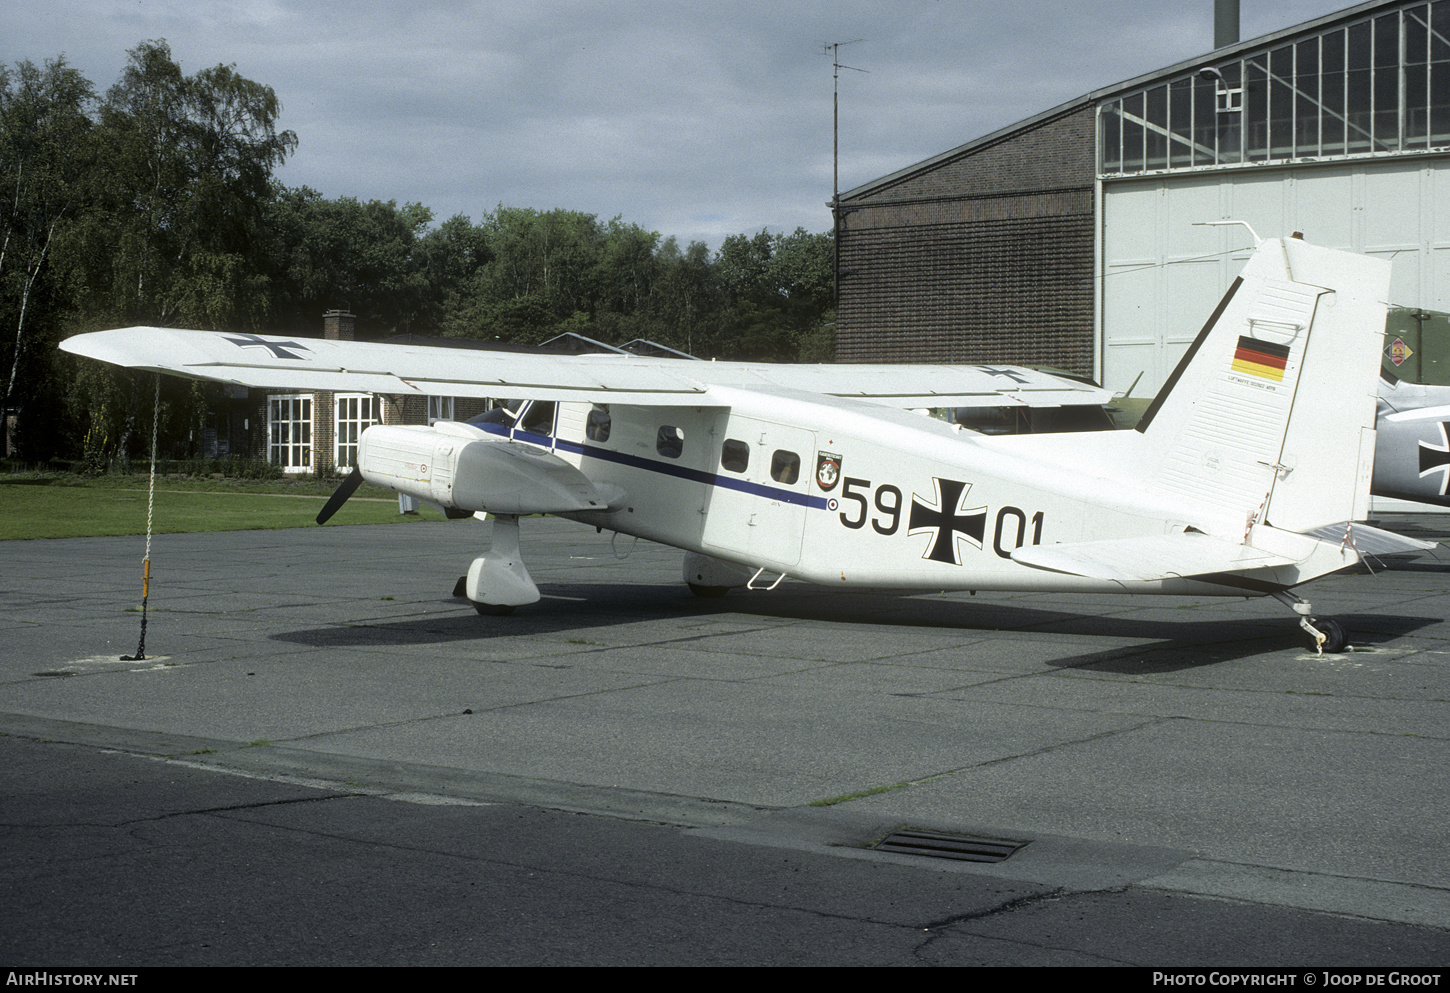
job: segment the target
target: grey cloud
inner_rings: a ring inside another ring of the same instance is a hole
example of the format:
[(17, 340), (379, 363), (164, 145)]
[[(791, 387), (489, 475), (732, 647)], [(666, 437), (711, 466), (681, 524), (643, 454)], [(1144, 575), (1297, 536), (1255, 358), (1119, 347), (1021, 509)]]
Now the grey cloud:
[[(841, 72), (841, 185), (844, 190), (1094, 89), (1210, 49), (1212, 0), (1168, 4), (1152, 0), (1082, 3), (897, 0), (888, 4), (863, 0), (574, 2), (316, 2), (281, 0), (189, 4), (138, 0), (53, 0), (45, 6), (12, 5), (0, 12), (0, 62), (41, 61), (64, 52), (102, 91), (118, 77), (127, 50), (144, 39), (165, 37), (187, 73), (222, 62), (275, 89), (284, 104), (282, 125), (299, 133), (300, 150), (278, 174), (285, 184), (313, 186), (325, 195), (423, 202), (441, 219), (460, 212), (475, 218), (498, 204), (579, 209), (713, 245), (733, 232), (828, 228), (831, 166), (831, 73), (823, 42), (866, 39), (842, 50), (842, 61), (870, 72)], [(1245, 38), (1339, 9), (1335, 0), (1287, 0), (1244, 6)]]

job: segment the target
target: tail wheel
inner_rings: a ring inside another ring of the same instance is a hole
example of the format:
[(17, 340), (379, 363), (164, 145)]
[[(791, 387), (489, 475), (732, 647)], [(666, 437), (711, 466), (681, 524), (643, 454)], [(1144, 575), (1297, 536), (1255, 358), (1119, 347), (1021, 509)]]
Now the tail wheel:
[(1326, 636), (1322, 648), (1323, 653), (1337, 654), (1342, 652), (1347, 646), (1347, 634), (1339, 623), (1331, 619), (1316, 619), (1313, 624)]

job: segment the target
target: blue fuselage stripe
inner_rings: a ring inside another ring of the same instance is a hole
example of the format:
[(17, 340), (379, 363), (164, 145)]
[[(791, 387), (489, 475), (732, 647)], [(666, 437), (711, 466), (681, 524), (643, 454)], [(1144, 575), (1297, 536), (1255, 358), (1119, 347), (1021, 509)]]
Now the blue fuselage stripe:
[(517, 429), (512, 430), (503, 425), (476, 422), (475, 426), (489, 433), (525, 443), (575, 453), (582, 456), (715, 487), (734, 490), (788, 504), (824, 510), (828, 508), (827, 497), (817, 496), (661, 461)]

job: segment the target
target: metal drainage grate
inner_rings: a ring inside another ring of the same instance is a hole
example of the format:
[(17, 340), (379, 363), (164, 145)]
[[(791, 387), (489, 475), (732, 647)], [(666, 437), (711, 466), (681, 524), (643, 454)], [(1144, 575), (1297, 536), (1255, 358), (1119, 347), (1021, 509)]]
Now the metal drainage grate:
[(874, 846), (875, 850), (905, 854), (987, 863), (1002, 862), (1028, 843), (908, 830), (900, 830), (890, 834)]

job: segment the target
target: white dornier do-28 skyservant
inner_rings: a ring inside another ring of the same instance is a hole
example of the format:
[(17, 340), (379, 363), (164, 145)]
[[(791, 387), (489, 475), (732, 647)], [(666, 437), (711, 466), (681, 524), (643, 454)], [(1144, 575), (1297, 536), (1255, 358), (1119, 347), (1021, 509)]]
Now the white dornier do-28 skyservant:
[(1367, 514), (1375, 444), (1376, 388), (1389, 286), (1389, 263), (1293, 240), (1262, 241), (1135, 430), (989, 437), (910, 411), (920, 407), (1104, 403), (1106, 392), (1020, 368), (843, 365), (787, 366), (613, 356), (521, 354), (136, 327), (79, 335), (61, 344), (69, 352), (137, 369), (262, 388), (504, 398), (528, 401), (511, 424), (437, 422), (432, 427), (375, 425), (361, 435), (356, 469), (322, 513), (328, 517), (363, 479), (440, 506), (455, 516), (485, 512), (495, 519), (491, 544), (467, 571), (466, 593), (482, 612), (503, 612), (541, 597), (519, 555), (519, 516), (546, 513), (684, 549), (684, 579), (702, 596), (784, 575), (825, 586), (913, 589), (1273, 596), (1297, 612), (1319, 649), (1340, 650), (1346, 634), (1291, 591), (1309, 580), (1353, 566), (1362, 555), (1431, 547), (1357, 523)]

